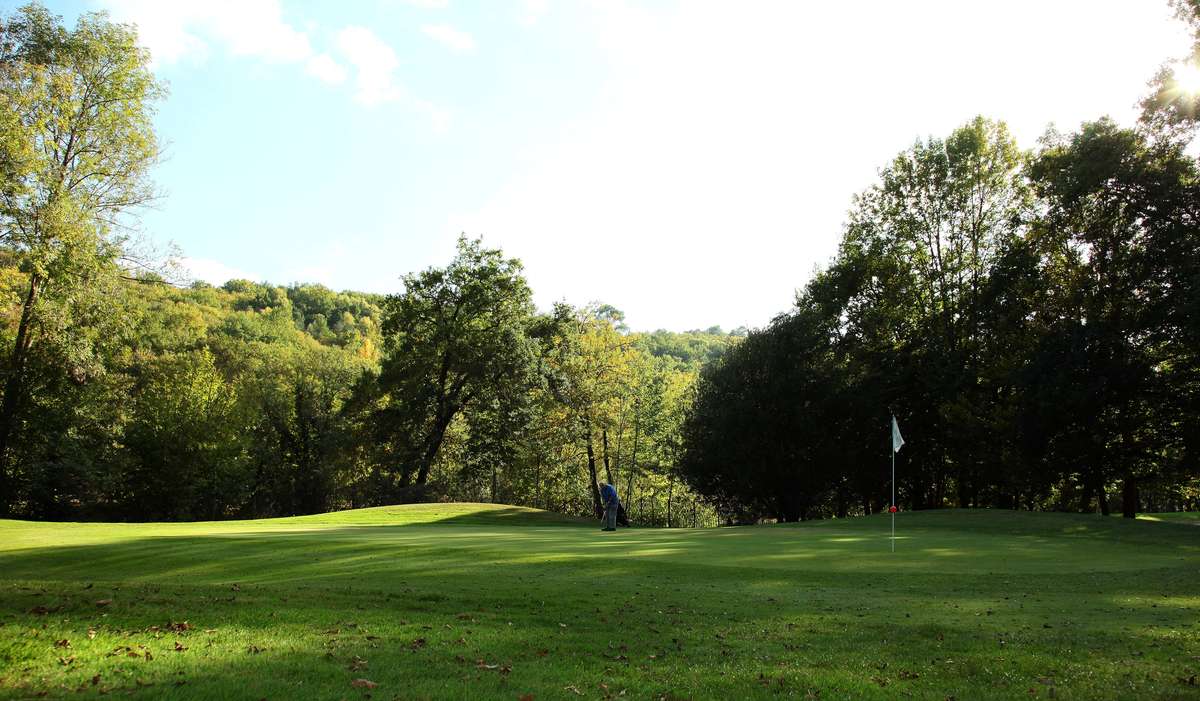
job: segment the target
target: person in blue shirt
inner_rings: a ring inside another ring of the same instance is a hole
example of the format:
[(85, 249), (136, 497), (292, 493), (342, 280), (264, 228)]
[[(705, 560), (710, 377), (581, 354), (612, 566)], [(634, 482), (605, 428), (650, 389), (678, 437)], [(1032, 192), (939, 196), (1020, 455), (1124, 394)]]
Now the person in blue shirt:
[(605, 527), (601, 530), (606, 531), (615, 531), (620, 504), (615, 488), (607, 483), (602, 481), (599, 486), (601, 499), (605, 510)]

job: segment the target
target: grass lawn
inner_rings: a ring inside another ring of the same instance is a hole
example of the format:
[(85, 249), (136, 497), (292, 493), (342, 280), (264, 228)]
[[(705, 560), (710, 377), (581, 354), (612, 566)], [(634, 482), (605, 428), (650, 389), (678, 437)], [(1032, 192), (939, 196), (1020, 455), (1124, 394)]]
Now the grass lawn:
[(483, 505), (423, 505), (264, 521), (185, 524), (42, 524), (0, 520), (0, 697), (222, 699), (618, 698), (985, 699), (1200, 698), (1200, 531), (1193, 521), (1130, 521), (1092, 516), (985, 511), (901, 513), (896, 554), (888, 553), (887, 516), (784, 526), (599, 532), (596, 526), (531, 510)]

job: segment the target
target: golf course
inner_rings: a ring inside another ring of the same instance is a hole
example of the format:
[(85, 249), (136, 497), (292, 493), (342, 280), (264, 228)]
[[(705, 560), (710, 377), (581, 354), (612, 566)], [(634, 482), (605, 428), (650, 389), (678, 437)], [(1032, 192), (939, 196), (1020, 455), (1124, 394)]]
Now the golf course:
[(887, 515), (749, 527), (599, 531), (593, 523), (524, 508), (478, 504), (424, 504), (267, 520), (162, 524), (0, 523), (0, 698), (342, 699), (798, 698), (811, 699), (1200, 698), (1200, 521), (1188, 518), (1131, 520), (1088, 515), (981, 510), (942, 510), (899, 514), (895, 554), (889, 552)]

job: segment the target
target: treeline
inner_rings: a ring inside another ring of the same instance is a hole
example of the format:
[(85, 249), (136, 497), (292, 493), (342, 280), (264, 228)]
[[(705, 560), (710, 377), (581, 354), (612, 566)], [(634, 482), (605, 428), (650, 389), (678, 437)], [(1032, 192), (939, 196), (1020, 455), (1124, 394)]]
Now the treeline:
[(426, 499), (488, 500), (590, 515), (599, 507), (598, 479), (617, 483), (635, 522), (672, 525), (710, 521), (714, 516), (678, 478), (679, 426), (699, 365), (731, 345), (737, 336), (713, 332), (630, 334), (619, 311), (607, 305), (537, 311), (519, 263), (464, 237), (449, 265), (404, 276), (403, 292), (387, 296), (332, 291), (317, 285), (276, 286), (240, 280), (178, 289), (133, 242), (136, 208), (157, 198), (150, 175), (160, 153), (151, 115), (163, 92), (132, 27), (112, 23), (102, 14), (84, 14), (73, 29), (35, 3), (0, 21), (0, 356), (0, 517), (157, 520), (279, 516)]
[(685, 423), (682, 466), (688, 482), (732, 520), (797, 519), (878, 512), (890, 504), (891, 415), (896, 415), (907, 443), (895, 457), (899, 506), (908, 510), (956, 506), (1138, 513), (1200, 507), (1200, 168), (1187, 150), (1197, 124), (1197, 96), (1177, 88), (1166, 70), (1138, 128), (1123, 128), (1104, 118), (1068, 135), (1049, 133), (1035, 152), (1019, 151), (1003, 123), (978, 118), (942, 139), (919, 141), (880, 170), (879, 182), (855, 198), (837, 257), (798, 294), (794, 309), (755, 333), (702, 373), (694, 407)]
[[(524, 504), (582, 515), (594, 513), (598, 479), (618, 484), (635, 521), (690, 526), (694, 517), (710, 523), (714, 515), (677, 478), (678, 425), (699, 365), (737, 340), (728, 334), (620, 332), (621, 312), (599, 305), (540, 314), (531, 306), (518, 263), (465, 239), (453, 264), (407, 277), (408, 291), (389, 297), (297, 284), (285, 287), (234, 279), (218, 288), (200, 282), (180, 289), (151, 274), (115, 278), (103, 295), (103, 319), (78, 319), (58, 336), (38, 328), (25, 359), (26, 391), (6, 460), (6, 505), (10, 514), (29, 518), (161, 520), (280, 516), (419, 500), (448, 499)], [(8, 250), (0, 270), (0, 294), (13, 301), (27, 293), (31, 281)], [(8, 322), (0, 339), (12, 350), (18, 328)], [(58, 350), (67, 343), (87, 352), (72, 361)], [(412, 309), (431, 278), (439, 281), (418, 310)], [(503, 280), (486, 277), (489, 263), (505, 266)], [(432, 318), (458, 326), (426, 326)]]

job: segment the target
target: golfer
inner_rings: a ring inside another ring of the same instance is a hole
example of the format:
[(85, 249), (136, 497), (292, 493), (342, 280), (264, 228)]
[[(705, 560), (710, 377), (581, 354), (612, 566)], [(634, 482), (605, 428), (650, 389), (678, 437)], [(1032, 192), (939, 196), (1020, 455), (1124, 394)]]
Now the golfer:
[(600, 494), (605, 510), (605, 527), (601, 530), (606, 531), (615, 531), (620, 503), (615, 488), (606, 482), (600, 481)]

